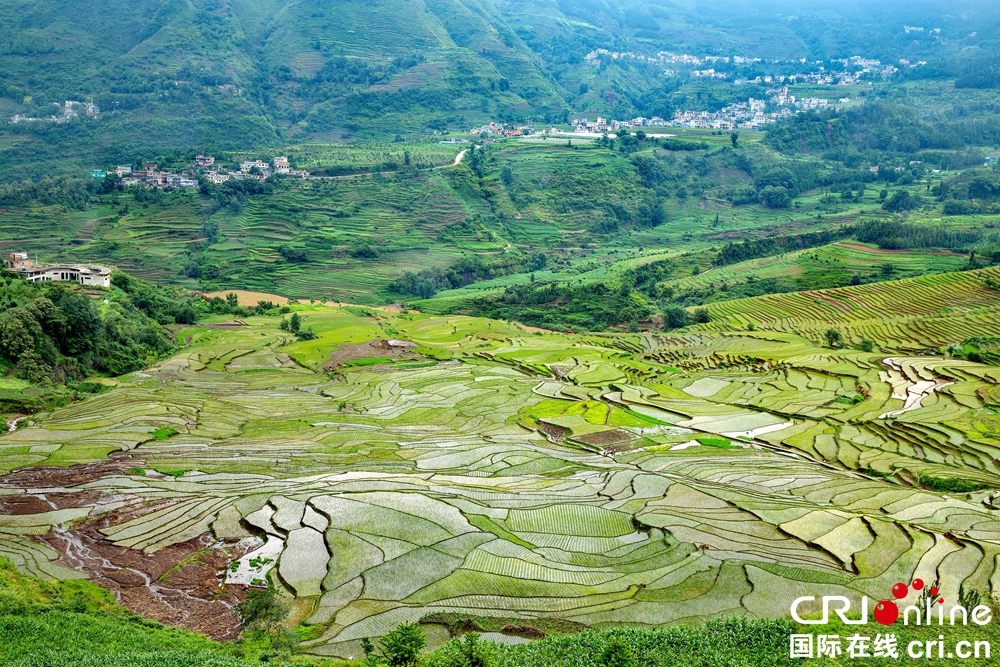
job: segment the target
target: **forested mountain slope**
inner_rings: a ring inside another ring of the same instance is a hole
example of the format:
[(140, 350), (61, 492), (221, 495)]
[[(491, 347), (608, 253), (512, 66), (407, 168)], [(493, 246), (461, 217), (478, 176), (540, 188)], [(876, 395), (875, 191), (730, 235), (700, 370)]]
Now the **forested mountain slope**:
[[(464, 129), (488, 120), (562, 123), (578, 112), (618, 116), (671, 114), (675, 105), (666, 101), (688, 78), (672, 75), (661, 53), (748, 57), (733, 73), (754, 78), (754, 58), (809, 61), (860, 55), (892, 63), (902, 56), (929, 61), (935, 71), (962, 75), (970, 54), (993, 52), (999, 11), (989, 3), (958, 2), (953, 13), (942, 15), (936, 3), (881, 4), (820, 2), (797, 8), (784, 1), (722, 3), (717, 0), (608, 3), (604, 0), (367, 0), (363, 2), (304, 0), (119, 0), (78, 2), (69, 7), (51, 0), (10, 0), (0, 5), (0, 125), (4, 131), (3, 163), (14, 167), (3, 179), (50, 174), (54, 165), (85, 167), (179, 152), (271, 148), (291, 139), (343, 140), (417, 135), (425, 132)], [(101, 113), (63, 117), (65, 100), (94, 102)], [(41, 119), (45, 122), (12, 122), (14, 116)], [(595, 56), (601, 49), (629, 57)], [(54, 114), (67, 122), (47, 122)]]
[[(566, 105), (550, 78), (539, 67), (535, 57), (490, 4), (473, 0), (339, 2), (240, 0), (224, 4), (216, 0), (148, 0), (75, 3), (70, 9), (53, 2), (14, 2), (0, 5), (0, 115), (10, 138), (5, 151), (7, 162), (32, 163), (25, 176), (38, 176), (56, 161), (93, 156), (91, 163), (135, 159), (139, 152), (242, 149), (278, 145), (283, 136), (305, 135), (337, 140), (375, 132), (404, 134), (467, 125), (493, 118), (563, 118)], [(15, 115), (46, 119), (63, 111), (55, 106), (67, 100), (91, 101), (100, 109), (99, 115), (79, 113), (64, 123), (8, 121)]]

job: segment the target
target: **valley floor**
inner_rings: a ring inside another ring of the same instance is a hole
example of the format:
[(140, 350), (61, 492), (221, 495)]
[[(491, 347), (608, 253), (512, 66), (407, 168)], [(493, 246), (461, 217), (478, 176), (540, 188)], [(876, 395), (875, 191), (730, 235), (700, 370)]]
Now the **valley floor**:
[[(134, 611), (222, 638), (233, 637), (232, 603), (267, 580), (289, 601), (307, 653), (318, 656), (358, 656), (361, 638), (382, 635), (403, 622), (423, 622), (436, 645), (450, 636), (431, 614), (492, 617), (515, 626), (614, 627), (691, 623), (722, 616), (786, 617), (793, 598), (803, 595), (885, 598), (894, 583), (919, 578), (939, 585), (946, 607), (958, 602), (959, 587), (989, 595), (998, 576), (1000, 518), (994, 508), (1000, 450), (996, 367), (928, 354), (959, 336), (999, 334), (988, 270), (806, 294), (778, 295), (720, 304), (709, 323), (675, 334), (535, 334), (501, 321), (322, 306), (295, 307), (317, 339), (297, 342), (271, 317), (249, 317), (243, 326), (177, 329), (181, 352), (150, 369), (108, 381), (109, 391), (44, 415), (0, 438), (0, 553), (34, 576), (61, 578), (89, 576)], [(830, 325), (842, 330), (847, 347), (833, 348), (819, 342)], [(412, 341), (404, 355), (384, 352), (386, 339)], [(864, 336), (874, 341), (870, 353), (851, 347)], [(949, 313), (941, 313), (938, 292), (950, 294)]]

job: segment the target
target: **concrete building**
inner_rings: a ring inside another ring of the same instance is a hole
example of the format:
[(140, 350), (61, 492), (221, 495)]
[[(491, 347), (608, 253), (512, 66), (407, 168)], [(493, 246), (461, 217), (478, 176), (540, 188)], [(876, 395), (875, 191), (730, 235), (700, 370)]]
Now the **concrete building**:
[(8, 269), (17, 272), (29, 282), (63, 281), (70, 282), (76, 282), (85, 286), (110, 288), (110, 281), (111, 269), (105, 266), (73, 264), (35, 264), (25, 252), (10, 253), (6, 264)]

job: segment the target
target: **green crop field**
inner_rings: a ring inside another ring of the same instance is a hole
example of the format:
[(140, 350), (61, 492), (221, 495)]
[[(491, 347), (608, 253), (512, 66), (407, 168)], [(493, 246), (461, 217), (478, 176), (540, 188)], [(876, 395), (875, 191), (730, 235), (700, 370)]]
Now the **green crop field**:
[[(649, 262), (670, 262), (673, 267), (658, 286), (676, 291), (681, 306), (701, 305), (738, 296), (843, 286), (859, 275), (866, 282), (962, 270), (971, 252), (992, 253), (998, 238), (987, 215), (946, 215), (924, 194), (968, 175), (926, 173), (921, 181), (892, 187), (893, 195), (922, 196), (923, 206), (904, 217), (909, 229), (947, 229), (950, 236), (912, 247), (883, 251), (875, 240), (859, 237), (859, 226), (888, 218), (881, 192), (869, 187), (858, 196), (833, 195), (818, 182), (839, 176), (838, 165), (784, 155), (751, 140), (737, 150), (717, 146), (680, 155), (648, 139), (627, 154), (596, 142), (568, 146), (558, 140), (504, 141), (481, 151), (466, 145), (463, 162), (454, 164), (461, 147), (424, 141), (342, 146), (299, 144), (285, 150), (298, 164), (339, 175), (281, 181), (263, 193), (246, 195), (185, 191), (147, 194), (133, 190), (105, 194), (73, 207), (37, 200), (0, 208), (0, 247), (26, 251), (44, 261), (103, 261), (138, 275), (208, 291), (241, 289), (311, 300), (379, 304), (427, 296), (398, 290), (396, 281), (407, 273), (433, 275), (436, 302), (419, 305), (435, 312), (477, 312), (471, 302), (514, 285), (616, 282), (622, 273)], [(776, 209), (732, 199), (755, 185), (747, 170), (814, 174), (789, 207)], [(831, 238), (735, 263), (719, 260), (727, 245), (773, 237), (801, 239), (822, 232)], [(546, 260), (534, 269), (528, 259), (540, 252)], [(483, 275), (467, 273), (470, 262), (483, 266)]]
[[(123, 459), (130, 470), (101, 475), (77, 488), (38, 489), (51, 497), (84, 489), (147, 500), (150, 510), (100, 529), (107, 543), (152, 555), (208, 532), (220, 540), (249, 539), (278, 556), (257, 572), (296, 605), (297, 619), (310, 630), (301, 650), (316, 656), (357, 656), (360, 640), (439, 613), (502, 618), (527, 625), (557, 620), (594, 628), (698, 622), (718, 616), (784, 617), (794, 593), (882, 597), (895, 580), (937, 580), (945, 598), (956, 599), (958, 589), (991, 592), (1000, 530), (992, 504), (1000, 475), (1000, 433), (995, 417), (1000, 376), (994, 367), (930, 354), (958, 337), (999, 335), (997, 294), (983, 282), (996, 272), (987, 270), (711, 304), (712, 322), (673, 334), (533, 334), (508, 323), (473, 318), (297, 305), (303, 324), (319, 336), (296, 342), (270, 316), (249, 316), (244, 327), (215, 329), (211, 320), (175, 356), (146, 371), (117, 378), (111, 391), (53, 411), (0, 438), (0, 470)], [(99, 505), (92, 504), (0, 517), (0, 552), (25, 573), (42, 577), (78, 576), (56, 562), (59, 554), (38, 539), (56, 526), (86, 522)], [(329, 374), (320, 371), (334, 350), (390, 335), (414, 342), (425, 363), (403, 363), (374, 352)], [(846, 347), (820, 344), (821, 328), (840, 327)], [(929, 480), (965, 482), (971, 490), (948, 493), (932, 490)], [(831, 246), (826, 255), (847, 262), (864, 250)], [(870, 352), (853, 348), (863, 336), (874, 342)]]

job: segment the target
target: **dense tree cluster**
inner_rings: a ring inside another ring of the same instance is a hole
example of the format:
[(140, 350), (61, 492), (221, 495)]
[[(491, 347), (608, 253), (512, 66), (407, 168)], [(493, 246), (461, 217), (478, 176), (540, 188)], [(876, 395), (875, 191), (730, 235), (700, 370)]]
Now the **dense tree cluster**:
[(992, 89), (1000, 88), (1000, 56), (993, 55), (988, 57), (975, 59), (968, 63), (959, 77), (955, 81), (955, 88)]
[(576, 284), (519, 285), (508, 287), (501, 295), (480, 298), (473, 303), (474, 311), (496, 319), (515, 320), (534, 326), (554, 329), (583, 331), (602, 330), (614, 325), (631, 323), (648, 317), (652, 312), (648, 305), (634, 290), (626, 280), (617, 288), (604, 282)]
[(541, 271), (547, 266), (548, 258), (543, 252), (527, 253), (508, 252), (494, 260), (484, 260), (479, 256), (465, 257), (446, 269), (434, 268), (422, 270), (418, 272), (407, 271), (389, 286), (393, 292), (421, 298), (430, 298), (440, 289), (453, 289), (481, 281), (518, 273)]
[(25, 181), (0, 185), (0, 206), (22, 207), (35, 203), (45, 205), (60, 205), (75, 209), (83, 210), (93, 195), (109, 192), (117, 187), (120, 188), (120, 181), (114, 178), (102, 180), (77, 178), (68, 176), (45, 177), (35, 182)]
[(192, 320), (198, 315), (193, 307), (178, 301), (175, 296), (145, 282), (136, 280), (122, 274), (116, 274), (115, 287), (103, 298), (59, 283), (31, 284), (9, 274), (0, 279), (0, 364), (19, 377), (34, 383), (78, 381), (94, 372), (118, 375), (143, 368), (153, 359), (166, 355), (173, 349), (161, 330), (160, 322), (175, 321), (174, 315)]
[(981, 168), (966, 171), (947, 181), (940, 183), (930, 192), (943, 202), (943, 212), (947, 215), (965, 215), (982, 213), (995, 214), (1000, 212), (1000, 172)]
[(981, 233), (975, 229), (958, 230), (946, 228), (911, 224), (889, 220), (869, 220), (858, 225), (854, 231), (854, 237), (862, 242), (877, 244), (879, 248), (888, 249), (940, 248), (955, 249), (965, 248), (980, 241)]
[(912, 193), (908, 190), (902, 189), (896, 191), (883, 202), (882, 209), (891, 212), (900, 212), (913, 210), (918, 208), (923, 205), (923, 201), (921, 197)]
[(779, 236), (728, 243), (720, 250), (714, 261), (715, 265), (726, 265), (796, 250), (817, 247), (831, 243), (850, 234), (849, 228), (836, 228), (838, 229), (794, 235)]
[(911, 154), (923, 149), (961, 149), (966, 144), (958, 133), (946, 127), (933, 125), (922, 120), (913, 109), (899, 105), (882, 102), (875, 102), (840, 112), (833, 111), (798, 114), (768, 130), (765, 141), (770, 147), (785, 153), (826, 153), (841, 158), (852, 152), (859, 153), (870, 151)]

